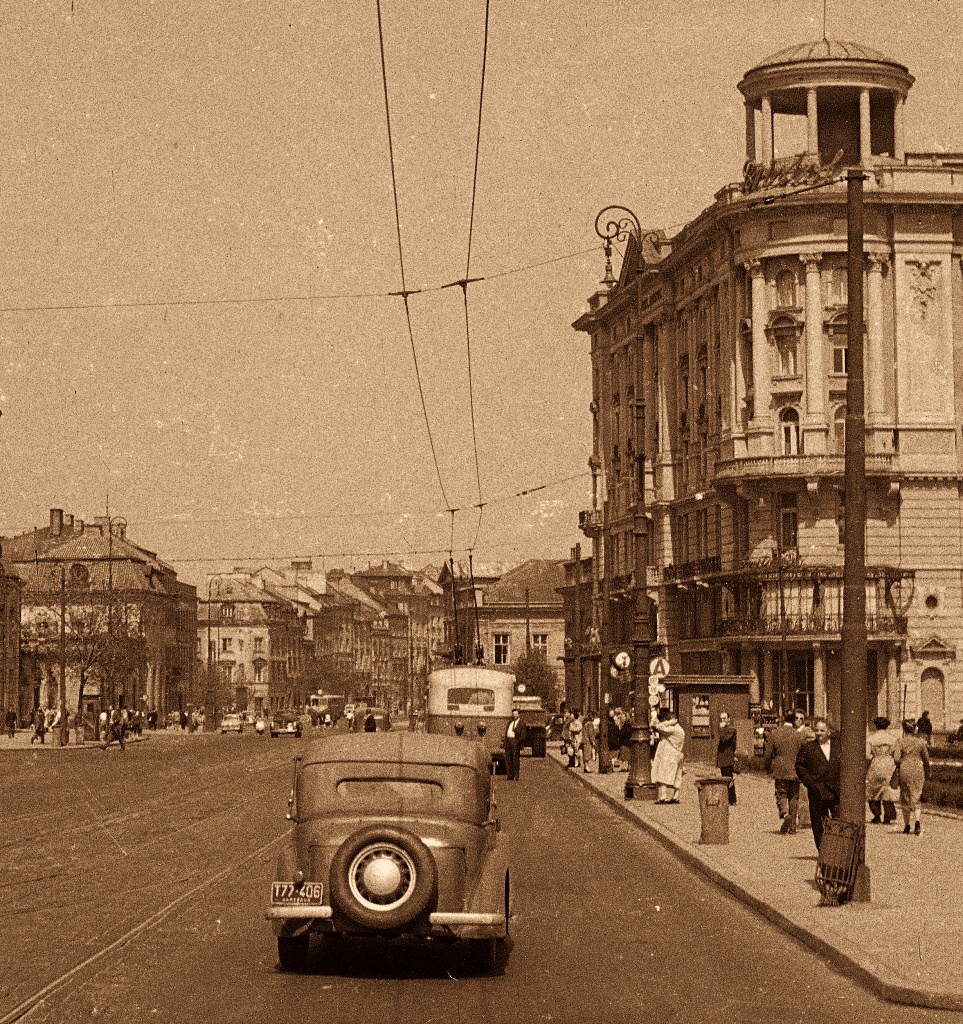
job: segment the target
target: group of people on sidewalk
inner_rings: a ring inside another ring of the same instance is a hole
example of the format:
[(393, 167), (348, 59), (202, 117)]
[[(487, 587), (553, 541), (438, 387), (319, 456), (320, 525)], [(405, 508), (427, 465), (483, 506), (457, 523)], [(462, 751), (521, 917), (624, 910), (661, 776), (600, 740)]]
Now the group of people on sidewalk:
[[(810, 728), (802, 711), (790, 711), (768, 737), (764, 761), (766, 769), (774, 778), (777, 809), (782, 820), (780, 833), (793, 835), (797, 830), (800, 787), (805, 785), (814, 840), (818, 850), (822, 839), (825, 819), (839, 817), (841, 764), (839, 738), (833, 732), (831, 724), (825, 717), (817, 717)], [(903, 833), (919, 835), (921, 831), (921, 795), (929, 770), (928, 744), (917, 723), (910, 719), (903, 721), (900, 737), (891, 732), (889, 718), (881, 716), (874, 719), (874, 730), (866, 740), (866, 797), (871, 814), (871, 824), (889, 824), (896, 820), (896, 801), (900, 804), (904, 824)]]

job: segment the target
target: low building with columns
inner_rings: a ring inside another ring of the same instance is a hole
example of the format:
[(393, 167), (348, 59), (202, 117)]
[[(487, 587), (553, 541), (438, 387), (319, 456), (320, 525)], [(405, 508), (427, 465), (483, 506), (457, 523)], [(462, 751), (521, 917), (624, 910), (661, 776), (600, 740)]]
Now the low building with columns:
[(752, 702), (774, 712), (791, 705), (837, 716), (840, 696), (847, 349), (847, 166), (864, 167), (866, 471), (867, 479), (866, 572), (869, 716), (916, 717), (926, 708), (938, 728), (954, 728), (963, 715), (963, 466), (960, 449), (963, 414), (963, 154), (906, 152), (903, 111), (914, 79), (903, 65), (857, 44), (822, 40), (782, 51), (748, 71), (739, 84), (746, 106), (746, 159), (741, 182), (721, 187), (710, 206), (672, 238), (624, 221), (625, 255), (618, 280), (610, 271), (574, 327), (591, 336), (595, 460), (602, 474), (606, 645), (631, 645), (640, 601), (652, 602), (652, 641), (663, 643), (673, 672), (752, 675)]

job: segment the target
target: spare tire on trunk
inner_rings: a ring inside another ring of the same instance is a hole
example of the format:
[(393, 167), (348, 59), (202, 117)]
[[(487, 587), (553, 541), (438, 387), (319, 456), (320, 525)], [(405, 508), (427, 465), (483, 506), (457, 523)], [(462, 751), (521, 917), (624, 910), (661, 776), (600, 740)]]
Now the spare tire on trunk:
[(350, 835), (336, 852), (331, 862), (329, 885), (332, 906), (358, 925), (377, 931), (396, 931), (410, 923), (435, 904), (437, 896), (437, 869), (431, 852), (419, 838), (404, 829), (388, 826), (369, 826)]

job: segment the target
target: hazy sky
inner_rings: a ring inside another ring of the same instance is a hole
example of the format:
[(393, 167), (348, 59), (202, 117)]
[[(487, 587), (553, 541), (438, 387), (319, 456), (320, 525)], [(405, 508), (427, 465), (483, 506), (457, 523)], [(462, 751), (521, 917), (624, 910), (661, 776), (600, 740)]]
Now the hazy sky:
[[(9, 533), (44, 524), (51, 506), (88, 519), (105, 511), (126, 516), (132, 539), (156, 550), (190, 581), (235, 564), (314, 556), (320, 565), (364, 565), (383, 557), (438, 565), (452, 542), (452, 508), (477, 503), (461, 290), (439, 288), (465, 276), (483, 44), (485, 0), (381, 0), (406, 281), (415, 346), (442, 483), (429, 447), (401, 299), (387, 295), (401, 286), (375, 0), (14, 1), (0, 3), (2, 219), (0, 223), (0, 446), (0, 531)], [(823, 36), (823, 0), (714, 0), (619, 2), (492, 0), (472, 249), (469, 318), (483, 517), (469, 509), (453, 516), (456, 558), (473, 546), (476, 563), (566, 556), (578, 538), (577, 511), (591, 506), (588, 338), (570, 329), (604, 270), (593, 221), (603, 205), (624, 203), (649, 227), (679, 228), (742, 172), (745, 115), (736, 84), (745, 71), (779, 49)], [(917, 79), (907, 107), (908, 150), (963, 150), (963, 5), (953, 0), (829, 0), (828, 35), (873, 47), (906, 64)]]

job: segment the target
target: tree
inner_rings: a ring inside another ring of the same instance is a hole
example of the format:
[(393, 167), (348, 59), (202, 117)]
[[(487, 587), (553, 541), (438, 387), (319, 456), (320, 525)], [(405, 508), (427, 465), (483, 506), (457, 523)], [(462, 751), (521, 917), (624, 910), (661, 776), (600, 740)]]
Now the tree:
[(520, 657), (513, 666), (517, 686), (525, 685), (524, 693), (529, 696), (539, 696), (546, 707), (554, 707), (557, 703), (557, 694), (558, 684), (556, 675), (549, 665), (545, 653), (538, 649), (532, 649)]

